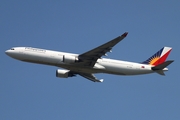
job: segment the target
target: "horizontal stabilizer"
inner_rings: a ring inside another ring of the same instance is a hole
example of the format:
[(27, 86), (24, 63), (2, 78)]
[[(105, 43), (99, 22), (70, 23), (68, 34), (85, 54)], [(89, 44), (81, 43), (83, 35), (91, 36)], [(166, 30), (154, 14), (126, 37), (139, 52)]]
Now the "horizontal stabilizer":
[(165, 71), (169, 70), (166, 68), (166, 67), (173, 62), (174, 62), (174, 60), (170, 60), (168, 61), (167, 61), (163, 63), (151, 68), (152, 70), (161, 75), (165, 75), (164, 72)]
[(152, 67), (152, 70), (156, 71), (157, 70), (162, 70), (167, 67), (167, 66), (173, 62), (174, 62), (174, 60), (170, 60), (168, 61), (167, 61), (154, 67)]
[(163, 70), (156, 70), (157, 73), (161, 75), (165, 76), (165, 74)]

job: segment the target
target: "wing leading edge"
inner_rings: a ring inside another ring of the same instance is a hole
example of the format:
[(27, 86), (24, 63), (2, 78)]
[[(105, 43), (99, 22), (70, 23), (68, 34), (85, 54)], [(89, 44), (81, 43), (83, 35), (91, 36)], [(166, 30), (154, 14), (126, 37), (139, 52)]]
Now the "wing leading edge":
[(127, 36), (128, 32), (125, 32), (125, 33), (118, 37), (104, 44), (89, 51), (79, 55), (79, 58), (82, 62), (84, 66), (88, 66), (93, 67), (95, 64), (97, 60), (98, 59), (102, 57), (104, 54), (105, 56), (107, 52), (111, 52), (111, 50), (116, 44), (122, 40)]

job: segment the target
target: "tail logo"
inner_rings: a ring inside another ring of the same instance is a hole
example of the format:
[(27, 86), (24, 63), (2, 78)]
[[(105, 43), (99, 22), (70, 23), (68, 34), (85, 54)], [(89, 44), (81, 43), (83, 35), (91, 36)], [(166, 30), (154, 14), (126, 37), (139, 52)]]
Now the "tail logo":
[(144, 60), (143, 64), (147, 64), (154, 65), (155, 66), (160, 64), (164, 62), (165, 62), (165, 61), (172, 49), (173, 48), (168, 47), (164, 47), (156, 53), (151, 57), (145, 61)]
[(156, 58), (152, 58), (149, 63), (149, 64), (153, 65), (154, 63), (160, 59), (160, 57), (154, 57)]

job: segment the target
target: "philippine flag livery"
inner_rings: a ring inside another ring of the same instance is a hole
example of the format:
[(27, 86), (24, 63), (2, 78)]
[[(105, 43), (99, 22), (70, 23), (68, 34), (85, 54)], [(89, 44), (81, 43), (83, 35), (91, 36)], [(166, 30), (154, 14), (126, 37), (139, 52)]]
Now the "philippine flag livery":
[(164, 47), (156, 53), (148, 59), (145, 61), (141, 63), (145, 64), (149, 64), (155, 66), (160, 64), (164, 62), (165, 62), (165, 61), (172, 49), (171, 47)]

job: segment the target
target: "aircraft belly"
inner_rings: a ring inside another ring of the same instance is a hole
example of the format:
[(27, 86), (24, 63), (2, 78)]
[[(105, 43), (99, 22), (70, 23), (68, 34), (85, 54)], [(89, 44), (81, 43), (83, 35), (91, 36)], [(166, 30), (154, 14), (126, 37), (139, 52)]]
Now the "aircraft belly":
[(66, 69), (77, 72), (88, 73), (103, 73), (101, 69), (97, 69), (90, 67), (82, 66), (78, 66), (71, 64), (72, 65), (64, 64), (60, 64), (56, 65), (56, 66)]
[(152, 73), (152, 70), (149, 68), (140, 68), (140, 67), (139, 65), (127, 64), (106, 64), (104, 65), (105, 69), (105, 73), (120, 75), (134, 75), (145, 74)]

